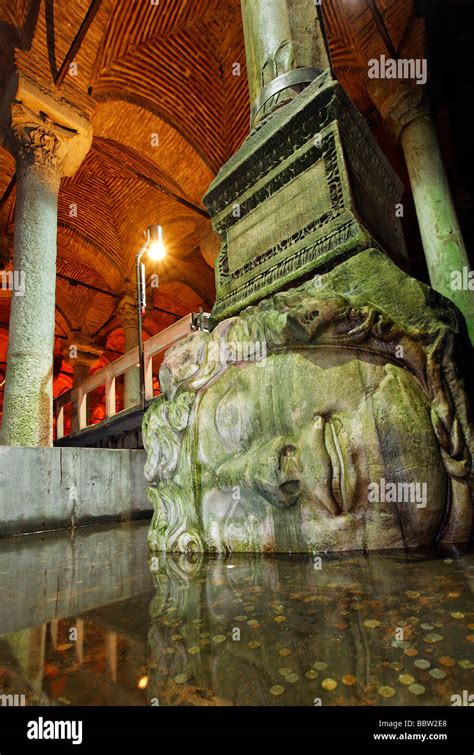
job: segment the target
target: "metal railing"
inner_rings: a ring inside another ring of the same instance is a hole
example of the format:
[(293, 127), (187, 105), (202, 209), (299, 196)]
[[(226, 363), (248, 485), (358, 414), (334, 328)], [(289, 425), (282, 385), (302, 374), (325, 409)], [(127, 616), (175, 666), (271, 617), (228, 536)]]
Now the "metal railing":
[[(78, 386), (63, 393), (54, 400), (54, 408), (56, 420), (56, 436), (58, 440), (64, 437), (64, 410), (70, 403), (77, 413), (76, 430), (82, 430), (91, 425), (88, 420), (87, 397), (91, 392), (100, 387), (105, 386), (105, 419), (109, 419), (118, 413), (116, 407), (116, 393), (115, 386), (117, 377), (132, 369), (138, 369), (138, 347), (135, 348), (112, 362), (83, 381)], [(153, 376), (152, 361), (153, 357), (189, 335), (192, 331), (193, 315), (189, 314), (154, 336), (144, 342), (145, 384), (145, 400), (153, 399)], [(141, 398), (137, 395), (137, 407)]]

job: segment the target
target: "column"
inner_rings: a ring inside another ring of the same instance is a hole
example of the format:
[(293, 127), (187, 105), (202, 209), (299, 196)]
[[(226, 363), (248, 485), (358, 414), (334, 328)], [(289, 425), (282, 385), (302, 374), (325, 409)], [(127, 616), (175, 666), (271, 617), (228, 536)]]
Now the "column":
[[(102, 355), (103, 349), (95, 344), (91, 339), (79, 333), (73, 333), (70, 340), (63, 352), (64, 360), (70, 364), (73, 370), (73, 388), (76, 388), (89, 376), (91, 367)], [(72, 409), (72, 425), (71, 430), (73, 433), (79, 430), (79, 416), (77, 403), (73, 400)]]
[[(123, 296), (118, 305), (118, 314), (121, 320), (124, 333), (124, 352), (126, 353), (138, 346), (138, 323), (136, 297), (136, 291), (133, 285), (126, 286), (126, 288)], [(124, 380), (124, 409), (138, 405), (140, 400), (140, 374), (137, 357), (137, 367), (129, 370), (125, 373)]]
[(105, 649), (107, 669), (110, 676), (113, 682), (117, 683), (117, 656), (118, 638), (117, 633), (109, 630), (106, 634), (106, 649)]
[(75, 620), (75, 625), (77, 632), (76, 647), (76, 653), (78, 661), (82, 665), (84, 658), (84, 620), (79, 618)]
[(423, 87), (402, 81), (372, 80), (369, 84), (369, 93), (393, 135), (399, 141), (404, 153), (416, 210), (431, 286), (456, 304), (465, 317), (470, 339), (474, 344), (474, 290), (470, 290), (469, 262), (456, 213), (433, 122), (423, 98)]
[(4, 444), (23, 446), (52, 446), (53, 397), (52, 393), (55, 304), (58, 193), (61, 176), (74, 174), (91, 145), (90, 123), (70, 105), (56, 99), (16, 71), (4, 88), (5, 94), (1, 107), (0, 138), (16, 159), (16, 195), (13, 270), (22, 284), (18, 292), (12, 291), (6, 378), (1, 439)]
[[(241, 0), (246, 58), (250, 96), (252, 107), (252, 126), (265, 116), (291, 99), (317, 75), (316, 68), (323, 70), (330, 66), (320, 22), (318, 7), (313, 0)], [(274, 87), (269, 86), (279, 77), (294, 71), (294, 77), (285, 82), (275, 83)]]
[(57, 215), (57, 205), (61, 171), (58, 155), (59, 141), (53, 132), (41, 126), (30, 123), (14, 126), (9, 132), (8, 145), (16, 159), (16, 195), (13, 270), (24, 282), (23, 296), (12, 292), (2, 430), (3, 443), (8, 445), (47, 446), (52, 444), (52, 359), (54, 342)]

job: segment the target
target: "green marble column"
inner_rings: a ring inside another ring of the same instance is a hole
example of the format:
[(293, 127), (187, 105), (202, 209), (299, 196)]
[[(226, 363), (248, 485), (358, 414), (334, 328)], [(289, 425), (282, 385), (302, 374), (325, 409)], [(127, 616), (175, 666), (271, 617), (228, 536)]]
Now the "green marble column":
[(58, 97), (16, 69), (5, 83), (0, 110), (0, 141), (16, 158), (16, 198), (13, 267), (22, 282), (21, 290), (12, 293), (9, 326), (9, 337), (1, 437), (2, 444), (16, 446), (51, 446), (53, 421), (53, 352), (54, 346), (58, 202), (58, 195), (61, 177), (74, 175), (90, 147), (92, 140), (92, 127), (84, 112), (89, 109), (84, 100), (78, 109), (65, 97)]
[(456, 304), (465, 318), (471, 342), (474, 342), (474, 280), (470, 280), (470, 269), (465, 247), (456, 213), (433, 122), (423, 95), (423, 87), (406, 81), (371, 80), (368, 87), (369, 93), (394, 137), (399, 141), (404, 153), (417, 215), (431, 286)]
[(47, 129), (29, 124), (11, 131), (11, 144), (16, 156), (17, 189), (15, 214), (14, 269), (24, 276), (24, 292), (20, 295), (12, 294), (2, 428), (2, 442), (7, 445), (42, 446), (52, 445), (52, 425), (53, 397), (52, 392), (55, 309), (57, 205), (61, 171), (57, 156), (58, 141), (55, 135)]
[(400, 140), (404, 153), (412, 190), (431, 284), (434, 289), (453, 301), (464, 315), (471, 340), (474, 344), (474, 291), (465, 286), (470, 268), (445, 169), (443, 163), (433, 123), (429, 116), (415, 118), (403, 131)]
[(241, 0), (249, 89), (252, 106), (257, 102), (261, 105), (252, 114), (252, 124), (294, 97), (315, 75), (308, 74), (302, 81), (296, 79), (265, 101), (265, 96), (262, 102), (259, 98), (271, 82), (280, 76), (294, 70), (317, 68), (324, 70), (330, 65), (322, 33), (317, 6), (313, 0)]
[(277, 76), (290, 70), (295, 66), (293, 46), (288, 9), (287, 0), (241, 0), (249, 87), (251, 102), (255, 100), (265, 86)]

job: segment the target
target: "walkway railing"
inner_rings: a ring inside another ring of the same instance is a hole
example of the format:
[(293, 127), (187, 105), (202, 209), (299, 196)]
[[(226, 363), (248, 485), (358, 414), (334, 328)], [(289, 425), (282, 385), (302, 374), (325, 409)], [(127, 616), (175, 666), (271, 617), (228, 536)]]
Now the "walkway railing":
[[(133, 368), (137, 369), (138, 363), (138, 346), (126, 353), (89, 377), (78, 386), (69, 390), (57, 397), (54, 401), (54, 408), (56, 420), (56, 436), (58, 440), (64, 437), (65, 424), (64, 419), (64, 410), (68, 405), (72, 405), (72, 412), (77, 412), (77, 416), (75, 430), (81, 430), (86, 428), (91, 424), (88, 419), (87, 398), (88, 394), (100, 387), (105, 386), (105, 418), (108, 419), (117, 414), (115, 384), (118, 377)], [(153, 377), (152, 360), (154, 356), (168, 348), (191, 333), (192, 315), (189, 314), (164, 330), (144, 342), (145, 384), (145, 399), (150, 400), (153, 396)], [(137, 396), (137, 407), (139, 402), (139, 396)]]

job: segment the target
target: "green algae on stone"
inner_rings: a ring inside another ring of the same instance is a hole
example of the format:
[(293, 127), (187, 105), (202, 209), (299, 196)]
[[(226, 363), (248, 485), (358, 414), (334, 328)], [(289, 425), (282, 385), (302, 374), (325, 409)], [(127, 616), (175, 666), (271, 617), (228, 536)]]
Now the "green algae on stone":
[[(458, 314), (448, 302), (430, 295), (430, 290), (401, 271), (380, 251), (368, 248), (315, 278), (241, 311), (238, 317), (222, 322), (211, 332), (197, 332), (167, 351), (160, 373), (161, 396), (149, 407), (143, 422), (143, 435), (148, 454), (145, 475), (153, 485), (148, 492), (154, 511), (149, 540), (151, 549), (167, 551), (260, 552), (309, 552), (407, 547), (468, 540), (472, 529), (472, 507), (454, 479), (469, 487), (470, 450), (467, 443), (471, 436), (461, 372), (454, 369), (450, 355), (464, 350)], [(413, 479), (430, 489), (430, 506), (397, 506), (382, 490), (380, 482), (395, 479), (405, 492)], [(362, 458), (366, 447), (371, 447), (372, 464), (354, 466), (349, 459)], [(372, 358), (360, 359), (352, 347), (354, 339)], [(453, 406), (447, 428), (440, 406)], [(241, 489), (239, 505), (232, 505), (231, 490)], [(233, 356), (220, 360), (221, 349), (233, 346)], [(369, 490), (368, 501), (361, 501), (359, 489)], [(161, 452), (170, 441), (174, 452)], [(321, 603), (324, 596), (308, 595)], [(410, 295), (393, 296), (402, 289)], [(283, 416), (288, 428), (281, 433)], [(449, 489), (454, 497), (449, 506)]]

